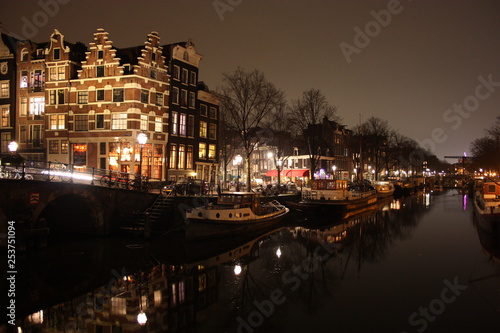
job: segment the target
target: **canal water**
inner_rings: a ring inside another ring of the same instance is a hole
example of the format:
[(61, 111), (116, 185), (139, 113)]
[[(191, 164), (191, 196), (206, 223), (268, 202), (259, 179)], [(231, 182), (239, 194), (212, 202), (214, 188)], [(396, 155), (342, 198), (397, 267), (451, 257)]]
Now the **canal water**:
[[(470, 199), (459, 190), (449, 190), (444, 192), (418, 193), (409, 197), (380, 203), (375, 209), (341, 220), (333, 216), (312, 216), (292, 214), (281, 228), (254, 235), (246, 235), (209, 242), (191, 243), (175, 233), (155, 238), (149, 242), (134, 238), (60, 241), (48, 249), (19, 258), (16, 302), (18, 318), (16, 332), (362, 332), (500, 332), (500, 239), (475, 226)], [(147, 321), (140, 326), (137, 319)]]

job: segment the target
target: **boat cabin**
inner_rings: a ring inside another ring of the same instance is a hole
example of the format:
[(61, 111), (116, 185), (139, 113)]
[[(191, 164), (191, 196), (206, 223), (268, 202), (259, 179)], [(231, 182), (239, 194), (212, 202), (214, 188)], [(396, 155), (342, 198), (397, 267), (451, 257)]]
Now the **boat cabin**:
[(483, 195), (484, 199), (500, 199), (500, 183), (490, 182), (486, 182), (488, 183), (484, 183), (483, 190)]
[(321, 179), (317, 179), (312, 181), (311, 185), (311, 189), (314, 190), (346, 190), (348, 187), (348, 181), (346, 180), (337, 180)]
[(253, 192), (224, 192), (218, 197), (217, 204), (220, 205), (228, 205), (242, 207), (250, 207), (254, 211), (259, 205), (260, 199), (259, 195)]

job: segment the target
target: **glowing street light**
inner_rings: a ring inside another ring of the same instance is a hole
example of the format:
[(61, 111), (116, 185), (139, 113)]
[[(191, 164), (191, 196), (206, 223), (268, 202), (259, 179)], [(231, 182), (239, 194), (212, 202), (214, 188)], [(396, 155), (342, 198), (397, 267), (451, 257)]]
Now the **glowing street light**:
[(137, 321), (141, 326), (145, 325), (148, 319), (146, 314), (142, 311), (137, 315)]
[(143, 152), (143, 148), (146, 143), (148, 139), (147, 135), (146, 134), (141, 132), (137, 136), (137, 142), (139, 143), (140, 147), (140, 158), (139, 163), (140, 161), (139, 168), (139, 175), (141, 178), (142, 174), (142, 170)]
[(14, 141), (12, 141), (8, 144), (8, 148), (11, 153), (14, 154), (17, 152), (18, 147), (18, 143)]

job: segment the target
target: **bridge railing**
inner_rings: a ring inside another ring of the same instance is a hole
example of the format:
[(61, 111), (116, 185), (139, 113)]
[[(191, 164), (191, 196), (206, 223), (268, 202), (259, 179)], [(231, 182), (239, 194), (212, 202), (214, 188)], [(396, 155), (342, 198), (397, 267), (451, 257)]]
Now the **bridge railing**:
[(0, 179), (38, 180), (41, 181), (67, 182), (125, 189), (145, 191), (149, 192), (153, 188), (160, 188), (161, 180), (124, 172), (90, 167), (85, 167), (64, 163), (47, 161), (26, 161), (22, 163), (0, 163)]

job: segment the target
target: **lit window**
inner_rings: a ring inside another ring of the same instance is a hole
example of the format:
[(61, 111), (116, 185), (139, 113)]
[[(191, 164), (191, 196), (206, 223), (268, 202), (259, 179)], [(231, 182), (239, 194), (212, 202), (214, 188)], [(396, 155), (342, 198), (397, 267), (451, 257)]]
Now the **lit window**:
[(88, 91), (79, 91), (77, 92), (78, 100), (78, 104), (88, 104)]
[(65, 115), (63, 114), (57, 114), (53, 115), (50, 115), (49, 118), (49, 125), (51, 130), (65, 129)]
[(30, 115), (34, 115), (39, 116), (43, 114), (44, 112), (45, 101), (44, 97), (31, 97), (30, 100)]
[(177, 148), (177, 146), (173, 144), (170, 146), (170, 150), (169, 167), (171, 169), (175, 169), (176, 167)]
[(1, 106), (1, 127), (10, 127), (10, 113), (9, 106)]
[(163, 94), (161, 93), (156, 93), (156, 105), (159, 106), (163, 106)]
[(9, 96), (9, 82), (7, 81), (0, 83), (0, 98), (8, 98)]
[(201, 159), (205, 159), (206, 157), (206, 144), (204, 143), (199, 143), (199, 158)]
[(140, 130), (143, 131), (147, 131), (148, 129), (148, 115), (141, 115), (140, 122)]
[(186, 162), (186, 168), (188, 169), (192, 169), (193, 167), (193, 146), (189, 146), (187, 147)]
[(28, 72), (26, 71), (21, 71), (20, 84), (20, 88), (27, 88), (28, 86)]
[(207, 122), (203, 121), (200, 121), (200, 132), (199, 136), (203, 138), (206, 138), (207, 136)]
[(178, 133), (178, 113), (176, 112), (172, 112), (171, 126), (171, 134), (173, 135), (177, 135)]
[(49, 143), (49, 154), (59, 154), (59, 140), (50, 140)]
[(163, 125), (162, 118), (160, 117), (155, 117), (155, 132), (163, 132)]
[(185, 136), (186, 134), (187, 127), (186, 120), (186, 114), (180, 114), (179, 129), (179, 134)]
[(185, 156), (186, 158), (185, 151), (185, 146), (183, 145), (179, 145), (179, 149), (178, 164), (178, 168), (180, 169), (184, 169), (185, 167)]
[(216, 155), (216, 146), (211, 144), (209, 145), (208, 158), (210, 159), (214, 159)]
[(26, 97), (22, 97), (20, 100), (20, 116), (26, 116), (27, 114), (27, 99)]
[(125, 113), (113, 113), (112, 116), (112, 120), (111, 129), (114, 130), (120, 130), (127, 129), (127, 114)]

